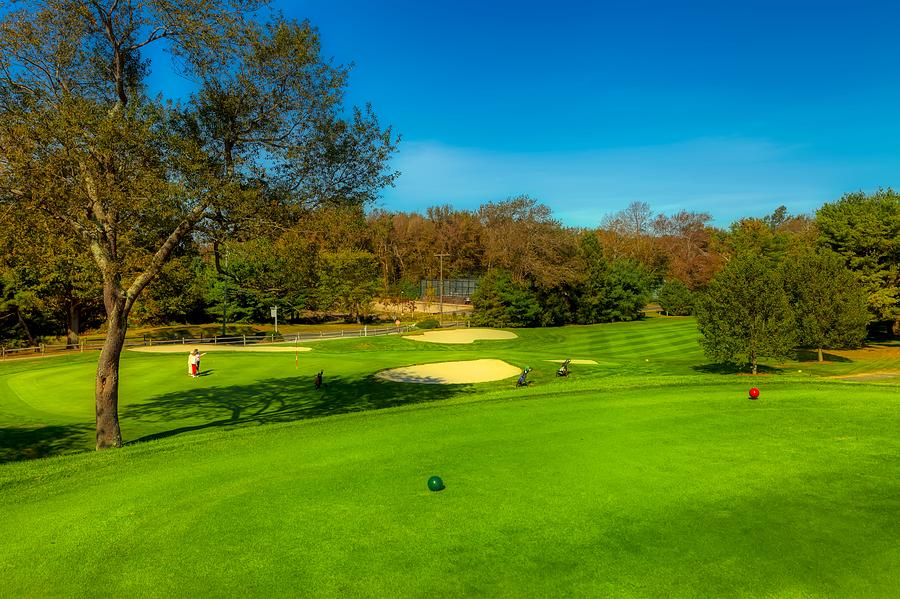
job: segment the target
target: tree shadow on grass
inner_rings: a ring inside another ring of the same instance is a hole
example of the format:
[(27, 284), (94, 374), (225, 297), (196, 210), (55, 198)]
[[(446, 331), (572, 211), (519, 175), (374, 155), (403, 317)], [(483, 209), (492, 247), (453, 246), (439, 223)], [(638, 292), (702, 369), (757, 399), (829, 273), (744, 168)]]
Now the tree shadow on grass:
[(87, 424), (74, 424), (70, 425), (56, 425), (32, 427), (0, 427), (0, 463), (19, 461), (34, 459), (75, 451), (81, 451), (90, 446), (94, 426)]
[[(746, 375), (751, 375), (751, 370), (749, 366), (724, 363), (710, 364), (697, 365), (690, 367), (695, 371), (706, 374), (733, 375), (737, 374)], [(760, 375), (775, 375), (785, 373), (784, 369), (765, 365), (757, 365), (757, 373)]]
[(437, 401), (475, 392), (471, 385), (406, 384), (379, 380), (373, 377), (357, 378), (332, 377), (317, 391), (308, 380), (288, 377), (259, 382), (252, 385), (207, 388), (161, 395), (121, 410), (122, 420), (132, 419), (163, 423), (185, 420), (199, 422), (146, 435), (132, 442), (165, 438), (184, 433), (216, 427), (226, 427), (250, 424), (264, 424), (295, 421), (337, 414), (380, 409), (398, 406)]
[[(801, 349), (797, 351), (797, 361), (804, 362), (818, 362), (818, 352), (814, 349)], [(834, 362), (849, 363), (854, 361), (846, 357), (828, 353), (829, 352), (823, 352), (823, 360), (826, 362)]]

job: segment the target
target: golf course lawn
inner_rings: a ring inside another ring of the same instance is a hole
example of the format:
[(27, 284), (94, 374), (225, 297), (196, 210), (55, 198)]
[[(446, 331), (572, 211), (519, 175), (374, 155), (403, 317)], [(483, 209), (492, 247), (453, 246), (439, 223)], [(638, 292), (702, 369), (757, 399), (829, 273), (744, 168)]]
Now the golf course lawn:
[[(208, 354), (199, 379), (186, 377), (186, 355), (127, 354), (123, 360), (120, 414), (127, 448), (97, 453), (80, 451), (91, 447), (94, 355), (0, 364), (0, 490), (0, 585), (4, 596), (277, 596), (894, 597), (900, 585), (900, 393), (896, 378), (857, 382), (829, 377), (866, 372), (863, 360), (770, 365), (760, 377), (737, 375), (706, 363), (696, 344), (697, 330), (691, 319), (650, 319), (636, 323), (519, 331), (516, 339), (457, 346), (417, 343), (397, 337), (350, 339), (319, 344), (296, 360), (293, 354)], [(513, 379), (474, 385), (415, 385), (377, 380), (376, 371), (413, 364), (489, 358), (532, 369), (530, 387), (516, 390)], [(556, 378), (553, 359), (593, 359), (599, 364), (572, 366), (569, 379)], [(900, 359), (873, 357), (873, 371), (900, 371)], [(442, 476), (447, 489), (430, 493), (426, 484), (430, 475)], [(314, 391), (311, 376), (324, 368), (326, 388)], [(751, 385), (762, 389), (759, 401), (746, 399)], [(46, 459), (11, 461), (62, 453)]]

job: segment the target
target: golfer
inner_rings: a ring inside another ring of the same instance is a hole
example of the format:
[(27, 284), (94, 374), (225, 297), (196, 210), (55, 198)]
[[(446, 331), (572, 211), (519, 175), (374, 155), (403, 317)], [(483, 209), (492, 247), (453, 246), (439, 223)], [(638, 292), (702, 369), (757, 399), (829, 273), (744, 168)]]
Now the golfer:
[(202, 355), (205, 355), (205, 353), (201, 354), (198, 349), (195, 348), (189, 355), (188, 366), (189, 364), (189, 373), (191, 376), (196, 378), (200, 372), (200, 359)]

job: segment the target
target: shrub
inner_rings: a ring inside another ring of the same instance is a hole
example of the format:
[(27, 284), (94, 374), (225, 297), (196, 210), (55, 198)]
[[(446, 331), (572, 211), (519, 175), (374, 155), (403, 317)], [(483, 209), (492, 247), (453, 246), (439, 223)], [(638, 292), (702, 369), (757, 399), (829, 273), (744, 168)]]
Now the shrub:
[(420, 329), (432, 329), (440, 327), (440, 323), (436, 319), (431, 318), (420, 321), (415, 326)]

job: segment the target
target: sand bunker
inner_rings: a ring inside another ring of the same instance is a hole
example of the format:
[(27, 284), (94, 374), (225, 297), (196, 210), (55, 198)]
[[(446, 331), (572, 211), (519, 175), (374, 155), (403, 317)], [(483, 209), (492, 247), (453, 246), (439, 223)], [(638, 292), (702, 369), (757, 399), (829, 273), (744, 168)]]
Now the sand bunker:
[(481, 360), (447, 362), (417, 365), (383, 371), (376, 374), (378, 378), (396, 382), (432, 384), (461, 384), (494, 381), (517, 376), (521, 373), (520, 369), (501, 360), (493, 359), (479, 359)]
[(162, 345), (132, 347), (127, 349), (134, 351), (160, 353), (187, 353), (196, 347), (202, 353), (213, 351), (262, 352), (293, 352), (298, 351), (303, 352), (312, 351), (311, 348), (279, 345), (250, 345), (206, 344), (160, 344)]
[[(598, 361), (587, 359), (571, 359), (569, 364), (578, 365), (598, 365)], [(565, 362), (565, 360), (545, 360), (549, 362), (559, 363), (561, 364)]]
[(406, 339), (426, 342), (448, 344), (468, 344), (478, 340), (505, 340), (517, 338), (517, 335), (511, 332), (491, 329), (474, 328), (429, 331), (421, 335), (412, 335), (404, 337)]

